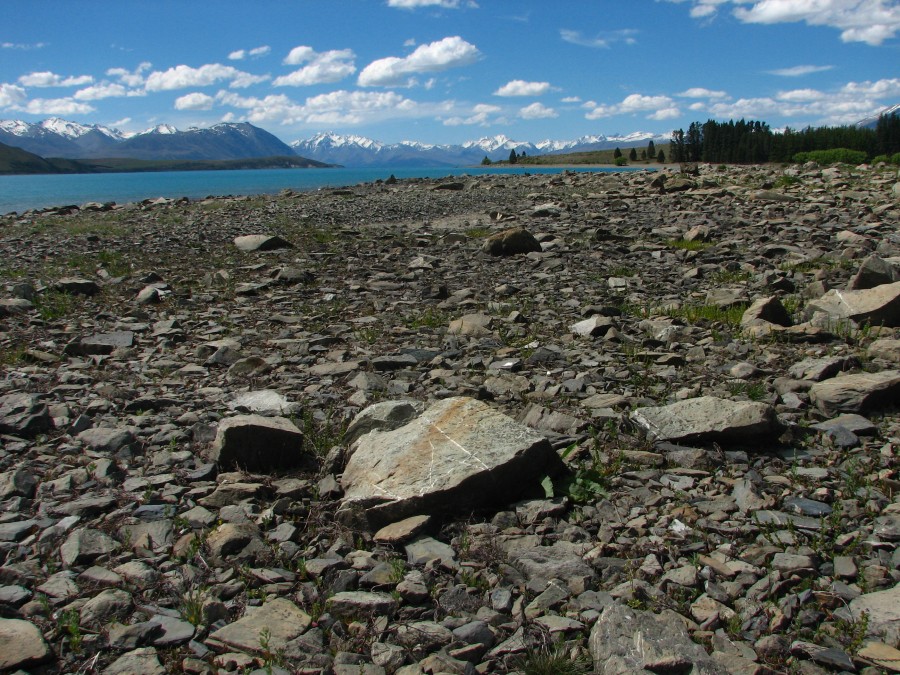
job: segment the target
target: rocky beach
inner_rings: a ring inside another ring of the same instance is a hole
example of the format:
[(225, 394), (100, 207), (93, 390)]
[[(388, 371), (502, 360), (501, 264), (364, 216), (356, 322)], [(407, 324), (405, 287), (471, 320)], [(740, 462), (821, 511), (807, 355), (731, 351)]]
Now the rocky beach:
[(0, 671), (42, 673), (395, 673), (812, 674), (900, 672), (900, 463), (900, 180), (896, 167), (699, 167), (691, 172), (570, 173), (393, 180), (311, 192), (81, 205), (0, 217)]

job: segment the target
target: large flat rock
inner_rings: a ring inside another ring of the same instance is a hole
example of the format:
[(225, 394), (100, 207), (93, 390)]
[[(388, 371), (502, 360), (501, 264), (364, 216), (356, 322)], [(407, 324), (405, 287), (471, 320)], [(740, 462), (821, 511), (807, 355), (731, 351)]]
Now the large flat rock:
[(242, 618), (216, 631), (209, 636), (208, 643), (214, 646), (222, 645), (249, 652), (261, 652), (267, 649), (274, 651), (283, 647), (286, 643), (302, 634), (310, 626), (311, 618), (291, 601), (284, 598), (277, 598), (257, 607), (249, 607)]
[(302, 467), (311, 464), (312, 458), (304, 449), (302, 432), (289, 419), (278, 417), (265, 417), (258, 415), (238, 415), (222, 421), (218, 427), (215, 439), (208, 452), (208, 458), (221, 466), (242, 468), (247, 470), (266, 471), (282, 468)]
[(707, 396), (677, 402), (666, 406), (639, 408), (630, 417), (652, 441), (713, 442), (747, 442), (760, 438), (778, 435), (779, 425), (773, 408), (767, 404), (752, 402), (739, 402)]
[(452, 510), (458, 514), (464, 509), (514, 498), (548, 471), (556, 457), (548, 441), (541, 435), (482, 402), (466, 397), (444, 399), (433, 405), (403, 426), (389, 431), (373, 431), (360, 437), (351, 449), (352, 453), (342, 478), (345, 505), (365, 508), (372, 524), (395, 521), (415, 514)]
[(892, 327), (900, 326), (900, 281), (890, 284), (886, 284), (863, 290), (844, 290), (834, 289), (807, 305), (807, 312), (821, 311), (836, 319), (848, 319), (858, 323), (867, 323)]
[(812, 386), (809, 392), (810, 399), (824, 414), (833, 415), (841, 413), (863, 413), (886, 406), (895, 405), (900, 401), (900, 370), (886, 370), (876, 373), (866, 372), (840, 376), (818, 382)]
[(634, 675), (642, 673), (691, 673), (695, 675), (725, 675), (726, 670), (715, 663), (702, 647), (691, 640), (682, 618), (673, 612), (657, 615), (651, 612), (635, 610), (620, 604), (613, 604), (604, 610), (592, 629), (589, 640), (589, 649), (597, 672), (606, 675)]
[(886, 643), (893, 645), (900, 641), (900, 583), (890, 589), (864, 594), (852, 600), (849, 607), (854, 619), (860, 620), (864, 614), (868, 614), (867, 636), (883, 638)]
[(2, 618), (0, 622), (0, 671), (4, 671), (33, 666), (48, 660), (52, 656), (52, 652), (45, 640), (39, 628), (29, 621)]

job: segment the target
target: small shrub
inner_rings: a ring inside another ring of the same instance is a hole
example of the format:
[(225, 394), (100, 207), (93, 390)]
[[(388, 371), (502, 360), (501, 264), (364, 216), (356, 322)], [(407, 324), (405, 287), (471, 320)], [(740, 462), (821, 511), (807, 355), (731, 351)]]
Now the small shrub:
[(858, 151), (845, 148), (835, 148), (836, 149), (810, 151), (798, 153), (793, 157), (793, 161), (797, 163), (805, 163), (811, 161), (820, 164), (836, 164), (841, 163), (857, 165), (866, 162), (867, 156), (864, 151)]
[(522, 672), (526, 675), (579, 675), (591, 672), (593, 665), (587, 658), (572, 659), (563, 648), (559, 647), (552, 650), (548, 649), (530, 650), (522, 667)]

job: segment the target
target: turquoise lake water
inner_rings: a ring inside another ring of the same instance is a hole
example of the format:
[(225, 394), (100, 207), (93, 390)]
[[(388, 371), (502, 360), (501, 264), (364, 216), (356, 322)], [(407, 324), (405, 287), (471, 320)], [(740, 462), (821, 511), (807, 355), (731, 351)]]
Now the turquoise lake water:
[[(391, 168), (355, 169), (281, 169), (100, 174), (0, 176), (0, 214), (65, 205), (79, 205), (89, 202), (115, 202), (120, 204), (158, 197), (186, 197), (194, 199), (210, 196), (272, 194), (286, 188), (303, 191), (334, 187), (344, 187), (389, 178), (392, 174), (397, 178), (439, 178), (458, 175), (559, 173), (566, 170), (557, 168), (525, 167)], [(577, 168), (573, 171), (610, 172), (644, 169)]]

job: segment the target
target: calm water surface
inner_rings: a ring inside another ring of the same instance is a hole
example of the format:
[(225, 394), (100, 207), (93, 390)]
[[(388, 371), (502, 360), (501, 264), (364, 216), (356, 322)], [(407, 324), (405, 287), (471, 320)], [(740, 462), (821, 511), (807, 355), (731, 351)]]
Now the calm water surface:
[[(163, 172), (98, 174), (0, 176), (0, 214), (65, 205), (79, 205), (89, 202), (115, 202), (120, 204), (158, 197), (186, 197), (194, 199), (208, 196), (272, 194), (286, 188), (303, 191), (327, 187), (341, 187), (388, 178), (393, 175), (397, 178), (439, 178), (459, 175), (560, 173), (566, 169), (557, 168), (525, 167), (391, 168), (354, 169), (283, 169)], [(575, 168), (579, 172), (610, 172), (641, 169)]]

